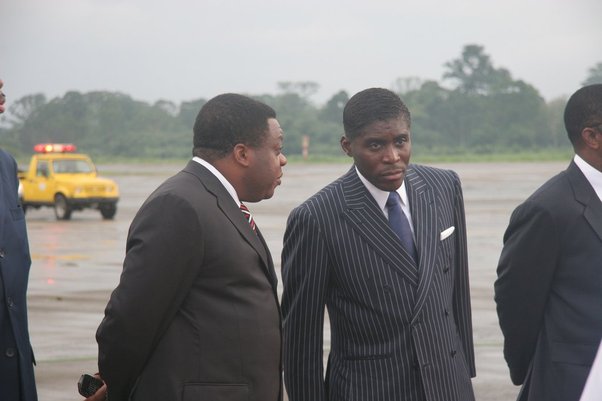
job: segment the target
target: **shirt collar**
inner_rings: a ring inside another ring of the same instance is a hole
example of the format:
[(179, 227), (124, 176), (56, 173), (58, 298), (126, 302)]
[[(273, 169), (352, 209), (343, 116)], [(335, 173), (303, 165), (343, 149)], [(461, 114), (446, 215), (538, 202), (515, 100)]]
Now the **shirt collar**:
[[(375, 186), (364, 177), (359, 171), (356, 166), (355, 168), (359, 178), (371, 194), (377, 203), (380, 209), (384, 212), (386, 208), (386, 203), (389, 195), (389, 191), (384, 191), (380, 189)], [(403, 205), (409, 208), (407, 192), (404, 179), (401, 185), (397, 190), (397, 192), (400, 196), (402, 205)]]
[(241, 203), (234, 188), (224, 176), (213, 165), (201, 158), (196, 156), (191, 159), (200, 164), (211, 172), (222, 184), (235, 202), (238, 207), (242, 204)]
[(602, 202), (602, 172), (598, 170), (585, 161), (580, 156), (576, 154), (574, 157), (574, 162), (579, 168), (582, 172)]

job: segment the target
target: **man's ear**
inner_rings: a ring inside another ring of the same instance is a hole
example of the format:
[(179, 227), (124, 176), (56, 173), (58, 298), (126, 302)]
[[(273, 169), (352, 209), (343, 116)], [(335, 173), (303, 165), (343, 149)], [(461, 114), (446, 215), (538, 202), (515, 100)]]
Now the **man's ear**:
[(602, 133), (593, 128), (587, 127), (582, 130), (581, 135), (582, 140), (585, 146), (591, 149), (595, 149), (596, 150), (602, 148)]
[(252, 149), (246, 145), (241, 143), (239, 143), (234, 146), (232, 153), (234, 160), (239, 164), (243, 166), (248, 167), (250, 163), (251, 153), (252, 153)]
[(347, 156), (352, 156), (351, 149), (351, 141), (344, 135), (343, 135), (340, 140), (340, 143), (341, 147)]

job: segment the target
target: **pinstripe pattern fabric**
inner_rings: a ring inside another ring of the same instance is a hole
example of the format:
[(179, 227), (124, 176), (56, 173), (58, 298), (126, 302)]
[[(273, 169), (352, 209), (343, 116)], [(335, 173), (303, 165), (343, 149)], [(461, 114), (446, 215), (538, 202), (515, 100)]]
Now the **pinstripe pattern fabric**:
[[(456, 173), (412, 164), (407, 173), (406, 181), (414, 227), (419, 267), (404, 249), (371, 195), (362, 183), (353, 168), (347, 174), (323, 189), (291, 212), (285, 233), (282, 260), (284, 290), (283, 301), (285, 383), (290, 401), (352, 400), (369, 401), (427, 400), (432, 401), (466, 401), (474, 399), (470, 377), (475, 374), (468, 278), (465, 223), (462, 192)], [(323, 322), (327, 306), (331, 329), (331, 349), (325, 380), (323, 362)], [(440, 241), (440, 232), (452, 226), (456, 229), (450, 237)]]

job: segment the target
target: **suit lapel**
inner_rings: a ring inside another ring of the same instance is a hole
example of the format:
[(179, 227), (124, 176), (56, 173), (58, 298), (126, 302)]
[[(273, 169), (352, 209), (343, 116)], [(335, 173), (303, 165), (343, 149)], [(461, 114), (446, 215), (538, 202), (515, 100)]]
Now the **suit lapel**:
[(255, 233), (246, 219), (240, 210), (235, 204), (230, 195), (226, 191), (227, 198), (218, 196), (217, 197), (218, 208), (220, 208), (225, 215), (232, 223), (240, 233), (245, 240), (247, 242), (254, 248), (259, 255), (265, 267), (268, 267), (268, 256), (265, 247), (258, 234)]
[(184, 170), (196, 176), (201, 182), (206, 189), (216, 197), (217, 205), (222, 212), (230, 221), (240, 233), (243, 238), (254, 248), (260, 257), (264, 265), (264, 270), (272, 282), (274, 274), (270, 271), (271, 261), (264, 242), (262, 241), (262, 237), (254, 232), (242, 213), (230, 195), (218, 179), (207, 169), (195, 161), (190, 161)]
[(584, 217), (589, 224), (596, 233), (599, 239), (602, 241), (602, 203), (589, 182), (575, 163), (572, 161), (567, 170), (568, 177), (571, 184), (576, 201), (584, 205)]
[(424, 179), (410, 166), (405, 179), (411, 211), (416, 246), (419, 257), (419, 280), (416, 303), (414, 309), (415, 312), (419, 311), (426, 299), (430, 286), (435, 268), (435, 264), (439, 243), (439, 236), (437, 220), (438, 216), (437, 206), (432, 188), (428, 186)]
[(396, 269), (410, 282), (414, 285), (418, 285), (418, 275), (415, 262), (402, 246), (395, 233), (391, 230), (385, 217), (372, 196), (359, 178), (354, 167), (342, 178), (342, 186), (346, 205), (343, 211), (343, 216), (357, 233), (385, 260)]
[[(276, 289), (277, 287), (278, 279), (274, 268), (273, 261), (272, 257), (266, 242), (258, 226), (256, 226), (257, 236), (261, 243), (264, 251), (265, 250), (267, 257), (267, 270), (268, 276), (271, 282), (277, 297)], [(265, 259), (262, 260), (266, 263)]]

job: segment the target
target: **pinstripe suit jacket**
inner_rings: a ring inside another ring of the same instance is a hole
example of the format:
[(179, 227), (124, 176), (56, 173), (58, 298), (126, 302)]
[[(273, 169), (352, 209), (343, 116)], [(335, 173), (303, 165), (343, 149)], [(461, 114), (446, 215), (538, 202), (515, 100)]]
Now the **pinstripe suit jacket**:
[[(454, 172), (411, 164), (405, 178), (415, 231), (415, 239), (420, 261), (418, 267), (402, 247), (374, 199), (360, 180), (354, 168), (291, 212), (285, 233), (282, 260), (284, 289), (283, 302), (285, 383), (291, 401), (351, 400), (371, 401), (427, 400), (432, 401), (465, 401), (474, 399), (471, 380), (475, 373), (467, 262), (467, 252), (463, 198), (459, 179)], [(331, 348), (325, 379), (323, 369), (323, 323), (325, 304), (328, 309), (331, 328)], [(452, 226), (456, 227), (454, 234), (440, 241), (440, 232)]]

